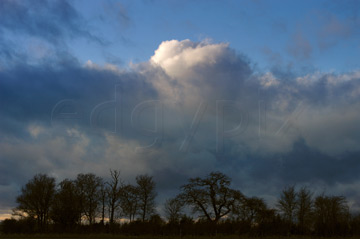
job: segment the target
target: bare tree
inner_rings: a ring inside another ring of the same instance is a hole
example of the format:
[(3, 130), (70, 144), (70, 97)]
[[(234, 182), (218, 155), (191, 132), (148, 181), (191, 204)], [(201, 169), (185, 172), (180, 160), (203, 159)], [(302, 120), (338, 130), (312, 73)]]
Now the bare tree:
[(192, 207), (194, 213), (198, 212), (209, 221), (216, 223), (223, 217), (229, 214), (231, 211), (235, 201), (240, 199), (242, 195), (240, 191), (234, 190), (229, 187), (231, 182), (229, 177), (219, 172), (211, 172), (207, 177), (203, 178), (198, 177), (189, 179), (189, 183), (181, 187), (182, 192), (179, 196), (185, 201), (183, 202)]
[(105, 212), (107, 201), (107, 195), (108, 197), (106, 185), (102, 180), (100, 187), (99, 196), (100, 196), (101, 210), (101, 222), (104, 226), (105, 218)]
[(52, 203), (55, 193), (55, 179), (44, 174), (36, 174), (21, 190), (21, 194), (15, 199), (19, 206), (15, 209), (21, 212), (26, 213), (29, 217), (36, 218), (39, 229), (44, 229), (48, 222), (51, 203)]
[(180, 219), (182, 215), (182, 212), (184, 205), (183, 201), (180, 198), (176, 197), (171, 199), (166, 200), (164, 207), (165, 212), (166, 216), (170, 223), (171, 222), (178, 222)]
[(136, 177), (136, 179), (138, 196), (139, 208), (139, 213), (141, 217), (142, 221), (144, 221), (155, 212), (155, 198), (157, 194), (155, 190), (156, 185), (154, 181), (152, 176), (144, 175), (140, 175)]
[(128, 217), (130, 221), (133, 221), (138, 213), (139, 209), (139, 200), (138, 191), (136, 187), (132, 185), (128, 184), (126, 185), (122, 185), (121, 189), (120, 190), (120, 205), (122, 212), (123, 213)]
[(82, 211), (86, 218), (87, 218), (90, 225), (94, 223), (95, 223), (96, 216), (98, 211), (99, 204), (101, 199), (101, 195), (100, 190), (102, 183), (102, 179), (91, 173), (87, 173), (89, 174), (78, 174), (75, 182), (80, 195), (81, 200), (80, 201), (82, 209)]
[(344, 234), (347, 232), (349, 225), (349, 221), (350, 215), (348, 206), (345, 197), (341, 196), (327, 196), (321, 195), (316, 198), (314, 204), (315, 224), (315, 228), (318, 234), (322, 236), (333, 236), (337, 234)]
[(120, 195), (123, 182), (121, 180), (120, 175), (120, 171), (116, 170), (110, 170), (111, 179), (107, 184), (107, 194), (109, 207), (110, 219), (109, 217), (110, 224), (113, 224), (114, 222), (115, 213), (118, 209), (120, 205)]
[(292, 187), (288, 187), (283, 190), (277, 205), (279, 209), (283, 214), (284, 218), (286, 219), (288, 223), (292, 224), (294, 220), (295, 211), (297, 207), (297, 195), (295, 191), (295, 186), (290, 186)]
[(301, 232), (301, 233), (305, 233), (305, 231), (308, 227), (308, 230), (312, 221), (313, 207), (312, 192), (305, 187), (302, 187), (297, 194), (297, 204), (296, 213), (298, 225)]
[(263, 211), (267, 209), (267, 207), (263, 199), (256, 197), (246, 198), (248, 197), (243, 197), (243, 200), (239, 200), (234, 206), (234, 208), (232, 214), (236, 215), (238, 220), (244, 221), (252, 225), (259, 222), (261, 216)]

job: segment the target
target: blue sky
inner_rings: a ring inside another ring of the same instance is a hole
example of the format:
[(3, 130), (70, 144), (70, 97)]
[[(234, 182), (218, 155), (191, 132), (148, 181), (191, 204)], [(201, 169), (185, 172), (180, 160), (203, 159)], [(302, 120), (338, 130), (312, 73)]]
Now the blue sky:
[(0, 122), (0, 219), (9, 216), (22, 186), (36, 173), (46, 173), (60, 181), (66, 178), (75, 178), (77, 174), (91, 172), (105, 178), (109, 177), (109, 169), (119, 169), (124, 180), (131, 183), (138, 174), (153, 174), (159, 191), (158, 204), (177, 193), (179, 188), (189, 177), (202, 176), (218, 169), (233, 178), (233, 186), (249, 196), (261, 196), (272, 206), (282, 189), (287, 185), (308, 186), (317, 194), (325, 192), (347, 196), (352, 211), (360, 211), (360, 179), (360, 125), (360, 34), (360, 3), (356, 1), (212, 1), (208, 0), (182, 1), (149, 0), (139, 1), (24, 1), (2, 0), (0, 5)]
[(355, 1), (202, 1), (193, 1), (76, 1), (74, 5), (86, 20), (89, 27), (94, 29), (102, 39), (108, 43), (104, 47), (89, 43), (86, 39), (76, 39), (71, 50), (83, 61), (90, 59), (95, 62), (104, 63), (112, 56), (119, 59), (126, 65), (129, 61), (140, 62), (148, 59), (162, 40), (181, 39), (190, 39), (194, 41), (210, 39), (216, 42), (227, 42), (236, 50), (249, 56), (262, 69), (268, 69), (274, 66), (274, 57), (284, 65), (291, 64), (296, 68), (304, 67), (324, 71), (345, 71), (358, 68), (359, 64), (356, 59), (360, 52), (358, 22), (356, 9), (359, 4)]

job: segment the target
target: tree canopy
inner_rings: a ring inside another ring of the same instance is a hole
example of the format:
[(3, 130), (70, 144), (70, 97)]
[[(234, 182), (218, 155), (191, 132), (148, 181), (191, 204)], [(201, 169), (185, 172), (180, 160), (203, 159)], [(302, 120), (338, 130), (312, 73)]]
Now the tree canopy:
[(198, 177), (194, 178), (190, 178), (188, 184), (182, 186), (181, 189), (182, 192), (179, 197), (187, 204), (191, 206), (194, 213), (199, 213), (208, 220), (216, 223), (223, 217), (227, 215), (231, 212), (233, 206), (236, 200), (241, 200), (243, 196), (241, 192), (230, 188), (231, 181), (229, 177), (224, 174), (220, 172), (211, 172), (210, 174), (203, 178)]

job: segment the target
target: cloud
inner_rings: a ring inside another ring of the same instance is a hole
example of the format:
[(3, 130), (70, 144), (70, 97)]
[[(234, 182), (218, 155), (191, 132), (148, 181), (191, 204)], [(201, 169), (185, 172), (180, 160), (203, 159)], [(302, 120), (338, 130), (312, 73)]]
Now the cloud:
[(326, 20), (326, 22), (322, 28), (319, 33), (319, 46), (321, 49), (325, 49), (330, 47), (336, 44), (341, 40), (349, 38), (353, 33), (350, 25), (349, 22), (343, 22), (338, 18), (335, 16), (328, 16)]
[(356, 45), (357, 39), (359, 35), (359, 20), (358, 18), (359, 2), (350, 0), (341, 2), (325, 1), (321, 4), (321, 9), (314, 9), (306, 13), (301, 19), (296, 22), (296, 26), (292, 32), (288, 41), (287, 50), (288, 54), (296, 60), (299, 61), (308, 60), (314, 57), (315, 59), (320, 57), (328, 51), (337, 47), (348, 45)]
[(197, 105), (204, 100), (234, 100), (241, 93), (244, 82), (250, 77), (252, 70), (248, 59), (242, 55), (238, 54), (225, 43), (214, 44), (206, 41), (196, 43), (189, 40), (178, 41), (176, 40), (162, 42), (151, 58), (149, 63), (153, 66), (158, 66), (166, 73), (166, 77), (157, 77), (151, 81), (154, 86), (163, 96), (181, 103), (185, 105)]
[(67, 0), (61, 1), (38, 0), (30, 1), (5, 0), (0, 2), (0, 68), (26, 63), (30, 65), (45, 64), (52, 62), (57, 64), (65, 58), (75, 58), (72, 54), (69, 46), (74, 43), (74, 40), (83, 40), (103, 46), (109, 44), (105, 40), (93, 33), (91, 27), (88, 22)]
[(148, 173), (155, 176), (162, 199), (174, 193), (174, 188), (184, 183), (188, 177), (203, 175), (213, 170), (223, 171), (234, 179), (234, 185), (248, 194), (263, 196), (272, 200), (283, 186), (288, 183), (310, 184), (316, 188), (326, 187), (340, 191), (339, 185), (344, 188), (359, 183), (357, 158), (360, 154), (359, 120), (360, 72), (356, 71), (341, 74), (318, 72), (300, 75), (294, 73), (256, 72), (251, 61), (224, 43), (200, 42), (171, 40), (162, 42), (149, 61), (132, 65), (126, 70), (110, 64), (99, 65), (90, 61), (83, 65), (73, 58), (66, 56), (40, 64), (31, 65), (26, 61), (4, 67), (0, 72), (0, 101), (7, 105), (0, 108), (0, 190), (5, 190), (10, 196), (0, 199), (1, 205), (13, 206), (14, 199), (19, 187), (36, 173), (48, 173), (60, 180), (66, 177), (73, 178), (80, 172), (94, 172), (100, 176), (108, 177), (108, 169), (119, 169), (126, 181), (132, 182), (137, 174)]
[(60, 44), (64, 37), (70, 37), (83, 36), (91, 38), (94, 40), (99, 40), (86, 29), (84, 20), (68, 1), (32, 1), (31, 3), (27, 1), (19, 1), (5, 0), (0, 2), (0, 31), (10, 31), (14, 34), (26, 34), (34, 37), (38, 37), (46, 40), (54, 44)]
[(306, 60), (310, 58), (312, 54), (313, 50), (313, 48), (308, 38), (301, 32), (298, 32), (293, 35), (288, 47), (288, 53), (296, 59), (301, 60)]

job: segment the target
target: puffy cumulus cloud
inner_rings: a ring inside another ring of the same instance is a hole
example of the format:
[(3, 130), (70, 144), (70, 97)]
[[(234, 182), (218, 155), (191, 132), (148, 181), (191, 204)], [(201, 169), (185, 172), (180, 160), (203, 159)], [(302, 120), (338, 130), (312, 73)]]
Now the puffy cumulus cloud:
[[(243, 117), (243, 123), (240, 135), (229, 140), (228, 144), (233, 143), (249, 150), (271, 153), (287, 152), (292, 149), (293, 143), (300, 138), (304, 138), (313, 147), (329, 154), (339, 153), (346, 149), (357, 150), (356, 143), (358, 139), (356, 135), (350, 136), (349, 132), (357, 127), (358, 113), (349, 109), (358, 107), (359, 78), (358, 71), (343, 74), (325, 73), (317, 72), (303, 76), (287, 77), (278, 76), (271, 72), (253, 74), (251, 66), (248, 60), (233, 50), (226, 44), (215, 44), (207, 41), (195, 43), (189, 40), (178, 41), (174, 40), (162, 43), (151, 58), (150, 65), (142, 66), (142, 72), (153, 85), (160, 97), (171, 107), (168, 119), (170, 132), (174, 135), (180, 135), (183, 130), (178, 122), (184, 119), (187, 124), (186, 128), (191, 127), (191, 121), (197, 119), (197, 113), (201, 113), (201, 120), (195, 136), (207, 145), (214, 144), (220, 113), (216, 107), (216, 101), (229, 100), (229, 108), (233, 102), (239, 106), (228, 111), (224, 121), (225, 128), (230, 129), (235, 128)], [(207, 105), (207, 109), (201, 112), (201, 104)], [(339, 117), (340, 111), (343, 117), (344, 121)], [(320, 140), (325, 135), (326, 139)]]
[[(300, 76), (283, 76), (271, 72), (251, 74), (251, 65), (240, 55), (236, 55), (227, 44), (213, 44), (208, 42), (196, 43), (186, 40), (163, 42), (150, 60), (151, 64), (159, 67), (158, 72), (151, 67), (152, 72), (148, 78), (157, 90), (161, 99), (184, 103), (182, 104), (173, 104), (168, 117), (171, 126), (167, 129), (173, 142), (181, 147), (183, 139), (178, 136), (196, 124), (197, 112), (202, 115), (188, 154), (183, 156), (188, 159), (193, 152), (210, 152), (207, 157), (209, 161), (215, 158), (219, 164), (213, 164), (213, 168), (220, 168), (231, 176), (245, 188), (254, 188), (248, 193), (263, 195), (271, 199), (275, 193), (279, 193), (279, 188), (290, 182), (311, 185), (316, 188), (333, 187), (335, 182), (347, 183), (357, 179), (354, 161), (358, 154), (358, 121), (359, 114), (356, 110), (359, 102), (358, 88), (360, 84), (358, 71), (341, 74), (317, 72)], [(240, 109), (230, 110), (224, 117), (224, 128), (233, 130), (242, 119), (246, 118), (239, 133), (225, 139), (223, 152), (219, 155), (216, 149), (217, 112), (210, 112), (213, 102), (225, 99), (233, 100), (240, 105)], [(233, 63), (240, 69), (250, 69), (240, 74), (235, 71), (228, 71), (224, 65)], [(229, 73), (225, 81), (231, 90), (221, 88), (221, 85), (211, 84), (222, 82), (218, 75)], [(208, 103), (208, 108), (203, 112), (198, 110), (202, 101)], [(179, 118), (187, 123), (183, 129), (178, 122)], [(194, 61), (186, 60), (194, 53)], [(207, 87), (215, 90), (208, 95)], [(352, 155), (343, 155), (344, 152), (352, 151)], [(210, 57), (203, 57), (209, 52), (214, 54)], [(231, 94), (235, 88), (238, 94)], [(206, 74), (215, 70), (216, 74)], [(197, 84), (200, 79), (203, 84)], [(178, 109), (185, 105), (182, 111)]]
[(173, 40), (162, 42), (149, 61), (132, 65), (129, 70), (110, 65), (100, 66), (90, 61), (82, 65), (72, 58), (64, 57), (61, 61), (34, 65), (19, 62), (0, 71), (0, 101), (6, 103), (6, 107), (0, 107), (0, 190), (10, 196), (0, 198), (0, 204), (8, 208), (12, 206), (19, 187), (36, 173), (47, 173), (59, 179), (75, 177), (77, 173), (93, 172), (105, 178), (109, 176), (109, 169), (120, 169), (123, 179), (132, 182), (137, 174), (150, 173), (157, 179), (160, 201), (172, 193), (190, 177), (203, 175), (213, 170), (223, 171), (234, 179), (234, 185), (250, 195), (259, 195), (272, 202), (286, 183), (310, 185), (315, 189), (327, 187), (329, 191), (341, 192), (354, 198), (359, 194), (350, 189), (359, 181), (358, 170), (360, 166), (357, 160), (360, 154), (359, 122), (360, 72), (356, 71), (342, 74), (317, 72), (304, 75), (282, 75), (275, 72), (256, 72), (249, 60), (224, 43), (181, 41)]
[(196, 43), (191, 41), (187, 39), (182, 41), (174, 40), (162, 42), (159, 47), (151, 58), (151, 62), (155, 64), (159, 64), (165, 71), (169, 76), (174, 77), (180, 77), (184, 78), (184, 75), (191, 73), (192, 68), (202, 64), (211, 65), (215, 64), (222, 56), (227, 55), (229, 49), (228, 44), (221, 43), (219, 44), (211, 44), (204, 42)]
[(222, 43), (215, 44), (208, 41), (198, 42), (193, 42), (189, 40), (177, 41), (179, 40), (163, 41), (150, 60), (151, 66), (159, 67), (166, 73), (168, 77), (157, 77), (151, 81), (154, 86), (159, 92), (162, 95), (168, 99), (187, 105), (196, 105), (205, 100), (214, 100), (236, 99), (241, 95), (244, 82), (249, 78), (252, 72), (248, 59), (232, 50), (228, 44)]

